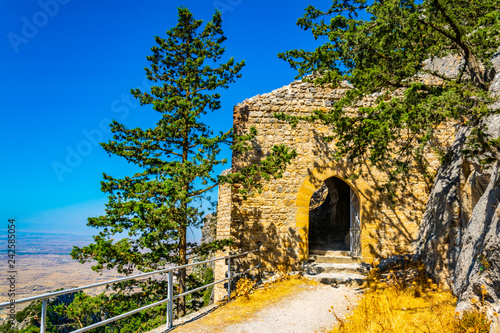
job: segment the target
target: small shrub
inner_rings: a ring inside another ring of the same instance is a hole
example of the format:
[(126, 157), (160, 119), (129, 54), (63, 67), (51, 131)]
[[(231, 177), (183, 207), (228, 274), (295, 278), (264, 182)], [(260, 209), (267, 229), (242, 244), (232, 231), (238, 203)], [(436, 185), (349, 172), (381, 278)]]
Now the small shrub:
[(278, 264), (280, 265), (277, 265), (277, 269), (276, 271), (279, 277), (279, 280), (283, 281), (287, 279), (289, 276), (289, 272), (291, 271), (290, 267), (287, 266), (282, 264)]
[(238, 297), (242, 296), (248, 300), (250, 297), (250, 293), (254, 290), (255, 284), (256, 283), (252, 280), (247, 278), (242, 278), (237, 282), (236, 287), (235, 295)]
[(475, 310), (473, 311), (464, 311), (460, 319), (457, 314), (454, 329), (454, 333), (489, 333), (491, 321), (487, 317), (485, 313), (480, 311)]

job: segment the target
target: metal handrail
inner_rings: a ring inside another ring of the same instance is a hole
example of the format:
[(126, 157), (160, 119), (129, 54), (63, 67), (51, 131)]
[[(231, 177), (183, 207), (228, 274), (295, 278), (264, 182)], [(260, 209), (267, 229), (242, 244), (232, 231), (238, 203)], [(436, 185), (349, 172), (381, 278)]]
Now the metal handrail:
[[(47, 300), (52, 297), (68, 294), (83, 290), (134, 279), (141, 278), (155, 274), (168, 273), (168, 297), (165, 299), (122, 314), (79, 329), (71, 332), (76, 333), (84, 332), (129, 316), (136, 313), (156, 306), (168, 302), (167, 311), (167, 326), (169, 330), (173, 325), (173, 300), (222, 282), (229, 281), (228, 286), (228, 298), (230, 298), (230, 287), (231, 279), (246, 273), (261, 266), (261, 263), (253, 267), (235, 275), (231, 275), (231, 268), (230, 259), (261, 251), (260, 248), (254, 250), (218, 258), (209, 259), (201, 262), (188, 264), (136, 275), (74, 288), (69, 289), (16, 300), (15, 303), (21, 303), (42, 300), (42, 309), (40, 333), (45, 333), (46, 320)], [(188, 291), (178, 295), (173, 296), (173, 273), (175, 270), (184, 269), (189, 267), (217, 261), (228, 259), (228, 277)], [(10, 305), (11, 302), (0, 303), (0, 308)]]

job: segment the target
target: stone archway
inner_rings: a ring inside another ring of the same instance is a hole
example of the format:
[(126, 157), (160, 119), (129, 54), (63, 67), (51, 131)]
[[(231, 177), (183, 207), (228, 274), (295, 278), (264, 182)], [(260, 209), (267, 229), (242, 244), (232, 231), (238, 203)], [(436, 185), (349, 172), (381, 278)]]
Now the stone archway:
[(359, 201), (355, 193), (348, 184), (341, 179), (336, 177), (326, 178), (321, 187), (313, 193), (310, 201), (309, 210), (309, 250), (330, 251), (348, 251), (354, 256), (358, 256), (360, 252), (359, 231)]
[[(348, 164), (333, 162), (331, 163), (318, 165), (313, 169), (309, 169), (308, 173), (298, 191), (296, 202), (296, 227), (298, 228), (299, 242), (299, 253), (301, 262), (307, 260), (309, 255), (310, 245), (315, 246), (318, 242), (314, 239), (310, 243), (310, 209), (311, 199), (314, 193), (322, 187), (326, 180), (330, 179), (339, 184), (344, 197), (339, 199), (344, 200), (343, 207), (344, 213), (340, 228), (341, 233), (336, 235), (330, 235), (330, 239), (334, 242), (341, 242), (343, 238), (344, 249), (349, 251), (352, 256), (362, 256), (362, 223), (365, 213), (363, 207), (365, 192), (369, 187), (364, 180), (359, 178), (355, 181), (348, 179), (348, 175), (353, 171)], [(345, 215), (345, 210), (347, 210), (347, 215)]]

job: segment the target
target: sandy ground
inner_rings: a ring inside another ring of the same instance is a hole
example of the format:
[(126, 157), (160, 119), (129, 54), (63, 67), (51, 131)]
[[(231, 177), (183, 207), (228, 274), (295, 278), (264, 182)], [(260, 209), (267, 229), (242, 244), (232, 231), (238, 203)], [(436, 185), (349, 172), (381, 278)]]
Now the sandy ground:
[[(204, 315), (199, 315), (197, 319), (183, 325), (179, 325), (168, 331), (160, 328), (150, 332), (167, 332), (181, 333), (212, 332), (235, 333), (301, 333), (326, 332), (334, 327), (337, 322), (331, 308), (342, 319), (356, 303), (357, 299), (361, 292), (358, 288), (345, 286), (335, 287), (319, 284), (321, 285), (310, 285), (298, 286), (302, 291), (285, 297), (272, 305), (264, 308), (255, 314), (251, 320), (227, 326), (222, 323), (217, 327), (205, 325), (203, 321)], [(208, 311), (210, 316), (216, 316), (219, 309), (213, 308)]]

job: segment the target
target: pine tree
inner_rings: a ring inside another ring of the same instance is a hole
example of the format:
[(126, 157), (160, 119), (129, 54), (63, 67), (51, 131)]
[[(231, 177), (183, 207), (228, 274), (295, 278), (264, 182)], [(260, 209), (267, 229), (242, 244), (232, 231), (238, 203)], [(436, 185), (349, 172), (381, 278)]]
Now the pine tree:
[[(225, 62), (220, 62), (225, 50), (221, 45), (225, 40), (221, 26), (221, 14), (217, 11), (212, 19), (203, 26), (203, 21), (194, 19), (188, 8), (178, 8), (178, 24), (166, 32), (167, 38), (155, 37), (156, 45), (151, 48), (153, 55), (147, 56), (151, 66), (145, 69), (148, 79), (154, 83), (149, 92), (134, 89), (132, 95), (143, 105), (150, 105), (160, 118), (153, 129), (129, 128), (114, 120), (111, 125), (113, 140), (101, 145), (109, 155), (121, 156), (138, 167), (143, 171), (120, 179), (104, 173), (101, 190), (109, 194), (105, 215), (88, 219), (88, 225), (100, 229), (91, 244), (82, 248), (75, 247), (71, 254), (73, 258), (83, 262), (95, 260), (94, 270), (117, 268), (118, 272), (128, 274), (135, 270), (148, 271), (165, 268), (168, 263), (186, 264), (189, 251), (196, 245), (187, 243), (186, 234), (188, 227), (200, 225), (203, 212), (195, 202), (210, 196), (210, 190), (218, 185), (219, 180), (214, 174), (214, 168), (227, 162), (219, 156), (221, 145), (232, 141), (232, 130), (216, 135), (199, 118), (220, 108), (220, 96), (215, 90), (228, 87), (237, 77), (245, 62), (236, 62), (231, 58)], [(178, 293), (185, 292), (186, 272), (182, 269), (178, 275)], [(184, 298), (178, 304), (178, 315), (182, 316), (185, 311)], [(129, 237), (116, 241), (112, 237), (126, 232)]]
[[(423, 152), (431, 146), (439, 150), (436, 133), (440, 126), (453, 124), (464, 127), (470, 132), (466, 152), (486, 163), (500, 160), (500, 142), (486, 135), (485, 119), (494, 112), (491, 107), (492, 100), (488, 88), (495, 73), (491, 60), (500, 45), (500, 2), (496, 0), (422, 0), (334, 0), (330, 8), (324, 11), (309, 5), (303, 17), (298, 19), (297, 24), (304, 30), (311, 30), (314, 38), (326, 41), (314, 51), (293, 50), (278, 54), (299, 72), (299, 76), (319, 84), (338, 84), (342, 79), (352, 84), (352, 89), (328, 112), (317, 111), (313, 116), (304, 118), (291, 117), (285, 114), (277, 114), (278, 118), (290, 121), (293, 125), (302, 120), (332, 125), (333, 131), (325, 140), (335, 142), (336, 157), (347, 158), (359, 167), (367, 161), (389, 172), (389, 181), (382, 189), (391, 194), (396, 186), (404, 186), (410, 169), (416, 167), (425, 171), (426, 163)], [(445, 75), (427, 66), (430, 60), (447, 56), (461, 59), (460, 72), (455, 76)], [(359, 108), (356, 116), (348, 115), (346, 110), (357, 105), (367, 95), (378, 96), (374, 106)], [(419, 80), (422, 74), (429, 74), (438, 79), (431, 82)], [(442, 160), (448, 158), (442, 149)]]

